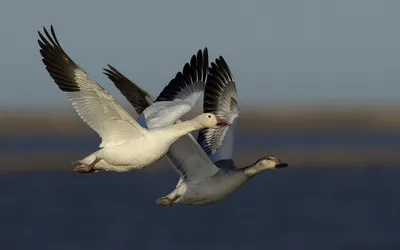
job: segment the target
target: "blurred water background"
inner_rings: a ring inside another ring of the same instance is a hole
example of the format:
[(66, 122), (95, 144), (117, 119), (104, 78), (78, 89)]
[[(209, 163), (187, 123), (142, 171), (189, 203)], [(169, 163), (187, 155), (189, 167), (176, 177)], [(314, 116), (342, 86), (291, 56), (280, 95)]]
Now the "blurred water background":
[[(77, 1), (23, 0), (3, 2), (0, 11), (0, 29), (2, 36), (0, 50), (0, 74), (2, 78), (0, 97), (0, 249), (22, 250), (29, 249), (97, 249), (325, 249), (400, 249), (400, 205), (398, 197), (400, 173), (400, 121), (398, 96), (400, 92), (400, 33), (398, 28), (400, 1), (357, 0), (222, 1)], [(79, 175), (72, 172), (69, 162), (83, 157), (97, 149), (100, 139), (77, 116), (65, 96), (55, 85), (44, 68), (38, 50), (36, 30), (54, 23), (57, 35), (66, 52), (84, 69), (131, 112), (128, 104), (102, 73), (102, 68), (109, 62), (155, 97), (197, 49), (208, 47), (211, 62), (222, 53), (237, 81), (241, 114), (236, 140), (235, 162), (240, 167), (250, 164), (260, 157), (272, 154), (288, 162), (289, 168), (261, 174), (225, 200), (213, 205), (203, 207), (176, 205), (168, 208), (156, 205), (153, 201), (173, 190), (179, 177), (164, 159), (147, 169), (128, 173), (101, 173), (94, 175)]]

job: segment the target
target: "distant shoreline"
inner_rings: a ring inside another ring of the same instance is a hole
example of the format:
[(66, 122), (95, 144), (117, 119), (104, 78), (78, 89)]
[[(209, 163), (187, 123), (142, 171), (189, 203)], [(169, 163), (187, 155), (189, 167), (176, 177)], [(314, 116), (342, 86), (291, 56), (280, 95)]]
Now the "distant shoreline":
[[(281, 131), (387, 131), (400, 131), (400, 107), (388, 106), (390, 107), (380, 107), (358, 106), (353, 108), (341, 107), (331, 107), (288, 107), (276, 109), (272, 108), (242, 109), (238, 128), (238, 132)], [(85, 125), (73, 110), (65, 110), (25, 112), (18, 110), (4, 110), (0, 112), (0, 134), (11, 134), (52, 133), (75, 134), (86, 133), (90, 130), (86, 124)], [(183, 118), (186, 119), (194, 115), (190, 114)]]
[[(270, 133), (279, 132), (368, 132), (400, 132), (400, 116), (397, 107), (363, 107), (350, 108), (340, 107), (300, 107), (296, 108), (290, 107), (276, 109), (272, 108), (242, 109), (237, 133), (250, 133), (254, 134), (266, 132)], [(253, 150), (238, 150), (235, 156), (238, 166), (247, 166), (262, 156), (273, 154), (290, 163), (291, 169), (301, 169), (311, 167), (323, 168), (358, 167), (371, 167), (400, 166), (400, 159), (399, 155), (400, 149), (388, 144), (387, 146), (369, 145), (365, 148), (354, 147), (350, 148), (321, 148), (317, 146), (313, 148), (302, 148), (280, 149), (270, 153), (268, 148), (257, 148)], [(72, 109), (67, 111), (63, 110), (37, 112), (25, 112), (8, 110), (0, 111), (0, 137), (11, 136), (22, 137), (26, 135), (69, 135), (73, 136), (95, 134), (76, 114)], [(5, 173), (10, 172), (51, 171), (69, 171), (73, 168), (68, 164), (72, 160), (78, 159), (91, 152), (82, 152), (82, 154), (57, 152), (18, 152), (12, 153), (0, 152), (2, 163), (0, 167), (0, 172)], [(167, 161), (162, 160), (149, 170), (167, 169), (171, 170)]]
[[(398, 157), (399, 149), (381, 148), (359, 149), (352, 149), (330, 148), (321, 149), (317, 148), (303, 149), (300, 148), (295, 150), (287, 150), (283, 149), (272, 152), (268, 152), (264, 149), (248, 150), (240, 150), (235, 153), (235, 161), (238, 168), (250, 165), (258, 159), (267, 155), (272, 154), (277, 156), (284, 161), (288, 162), (291, 170), (299, 170), (311, 168), (331, 168), (336, 169), (354, 167), (354, 168), (385, 167), (389, 167), (400, 166), (400, 157)], [(0, 168), (0, 173), (26, 172), (49, 171), (72, 171), (73, 166), (69, 164), (72, 160), (80, 159), (85, 156), (85, 152), (79, 153), (66, 153), (60, 152), (44, 153), (24, 153), (0, 154), (2, 161)], [(146, 169), (149, 171), (174, 171), (165, 158), (164, 158), (152, 166)]]

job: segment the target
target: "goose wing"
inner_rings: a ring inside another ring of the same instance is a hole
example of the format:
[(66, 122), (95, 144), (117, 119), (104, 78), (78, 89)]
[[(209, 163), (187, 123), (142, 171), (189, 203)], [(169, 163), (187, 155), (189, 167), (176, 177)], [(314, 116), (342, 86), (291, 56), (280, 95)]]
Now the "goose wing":
[(203, 51), (199, 50), (197, 54), (192, 56), (190, 62), (185, 64), (182, 71), (177, 73), (176, 75), (163, 90), (153, 103), (150, 95), (127, 78), (109, 64), (110, 69), (105, 69), (105, 73), (114, 84), (127, 99), (135, 109), (141, 115), (138, 120), (142, 125), (148, 128), (155, 128), (173, 124), (182, 116), (193, 108), (197, 104), (200, 97), (204, 91), (208, 75), (208, 51), (206, 47)]
[(48, 72), (60, 89), (65, 92), (78, 114), (91, 128), (97, 132), (102, 139), (100, 147), (112, 146), (121, 144), (132, 138), (140, 136), (147, 132), (118, 104), (118, 102), (108, 93), (71, 59), (62, 48), (55, 34), (53, 26), (51, 26), (50, 33), (44, 27), (44, 36), (40, 31), (38, 41), (40, 48), (40, 52), (43, 58), (42, 60), (45, 65)]
[(207, 84), (205, 89), (203, 106), (204, 112), (208, 112), (213, 113), (224, 119), (228, 120), (232, 125), (228, 127), (218, 128), (210, 128), (202, 129), (199, 133), (197, 141), (214, 162), (221, 160), (233, 159), (234, 134), (239, 114), (237, 91), (235, 81), (231, 72), (226, 62), (222, 56), (218, 57), (214, 63), (211, 63)]

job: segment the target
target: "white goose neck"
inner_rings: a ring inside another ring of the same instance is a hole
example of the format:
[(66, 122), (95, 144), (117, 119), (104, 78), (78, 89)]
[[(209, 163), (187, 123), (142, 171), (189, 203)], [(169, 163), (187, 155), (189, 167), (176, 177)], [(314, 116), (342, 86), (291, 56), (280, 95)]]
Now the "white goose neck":
[(186, 134), (196, 130), (204, 128), (199, 122), (193, 119), (191, 120), (185, 121), (169, 126), (177, 133)]
[(252, 164), (244, 168), (243, 169), (244, 173), (246, 177), (247, 178), (249, 179), (253, 177), (260, 172), (263, 171), (263, 170), (259, 168), (257, 163), (253, 163), (255, 164)]
[(186, 121), (174, 124), (167, 127), (165, 127), (159, 128), (159, 131), (163, 133), (166, 136), (171, 138), (172, 142), (174, 142), (182, 136), (183, 136), (191, 132), (205, 127), (195, 120), (188, 120), (190, 121)]

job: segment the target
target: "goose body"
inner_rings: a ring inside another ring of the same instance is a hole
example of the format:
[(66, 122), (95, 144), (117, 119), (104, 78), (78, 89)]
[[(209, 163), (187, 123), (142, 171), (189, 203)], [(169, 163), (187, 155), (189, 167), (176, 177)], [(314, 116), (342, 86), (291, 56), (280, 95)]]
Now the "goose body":
[[(236, 168), (233, 158), (234, 132), (239, 114), (236, 85), (232, 73), (221, 55), (211, 66), (209, 70), (205, 88), (194, 88), (190, 86), (175, 86), (170, 83), (161, 93), (154, 103), (165, 100), (190, 103), (191, 109), (198, 101), (200, 94), (204, 92), (203, 108), (205, 112), (213, 113), (232, 124), (229, 128), (211, 128), (201, 130), (196, 141), (192, 134), (185, 135), (172, 144), (166, 156), (179, 174), (180, 178), (176, 187), (171, 193), (157, 200), (157, 204), (170, 205), (180, 203), (192, 205), (208, 205), (224, 199), (261, 171), (277, 169), (288, 166), (276, 157), (270, 156), (259, 159), (254, 163), (244, 168)], [(138, 113), (150, 105), (149, 110), (153, 105), (153, 98), (145, 91), (132, 82), (116, 69), (109, 65), (110, 69), (106, 69), (106, 73), (116, 86), (132, 105)], [(143, 113), (138, 119), (146, 126), (152, 128), (171, 124), (167, 114), (161, 119), (155, 120)], [(179, 98), (181, 92), (186, 94)]]
[(199, 128), (195, 126), (190, 126), (186, 123), (179, 123), (180, 126), (171, 126), (168, 128), (152, 129), (145, 133), (139, 137), (131, 138), (121, 144), (104, 147), (83, 159), (78, 161), (78, 165), (89, 165), (97, 159), (100, 159), (93, 168), (96, 170), (103, 170), (110, 171), (125, 172), (149, 166), (166, 154), (171, 144), (179, 138), (179, 137)]
[(181, 181), (176, 187), (174, 191), (167, 196), (160, 199), (158, 203), (169, 205), (172, 200), (175, 203), (180, 203), (194, 205), (207, 205), (222, 200), (241, 187), (249, 180), (240, 169), (234, 169), (228, 170), (222, 169), (212, 176), (206, 177), (201, 180), (189, 180)]
[[(96, 172), (100, 170), (124, 172), (148, 166), (160, 159), (168, 150), (172, 143), (182, 136), (195, 130), (207, 127), (218, 127), (230, 125), (226, 121), (213, 114), (202, 114), (191, 120), (175, 123), (179, 118), (189, 110), (186, 105), (174, 106), (172, 102), (164, 101), (164, 109), (152, 109), (151, 115), (152, 119), (156, 119), (166, 113), (174, 114), (171, 121), (168, 125), (152, 129), (144, 128), (120, 106), (118, 102), (85, 72), (65, 53), (57, 39), (53, 28), (51, 25), (51, 34), (44, 28), (45, 37), (39, 32), (40, 39), (38, 41), (45, 66), (50, 75), (61, 90), (66, 93), (77, 112), (84, 121), (95, 131), (99, 134), (102, 139), (99, 150), (80, 160), (74, 162), (76, 166), (75, 172), (83, 173)], [(184, 85), (186, 81), (192, 81), (194, 77), (197, 82), (204, 81), (207, 75), (208, 59), (200, 53), (193, 63), (193, 67), (187, 66), (186, 71), (191, 72), (191, 78), (183, 78), (179, 73), (174, 80), (177, 84)], [(145, 109), (143, 113), (149, 113)]]

